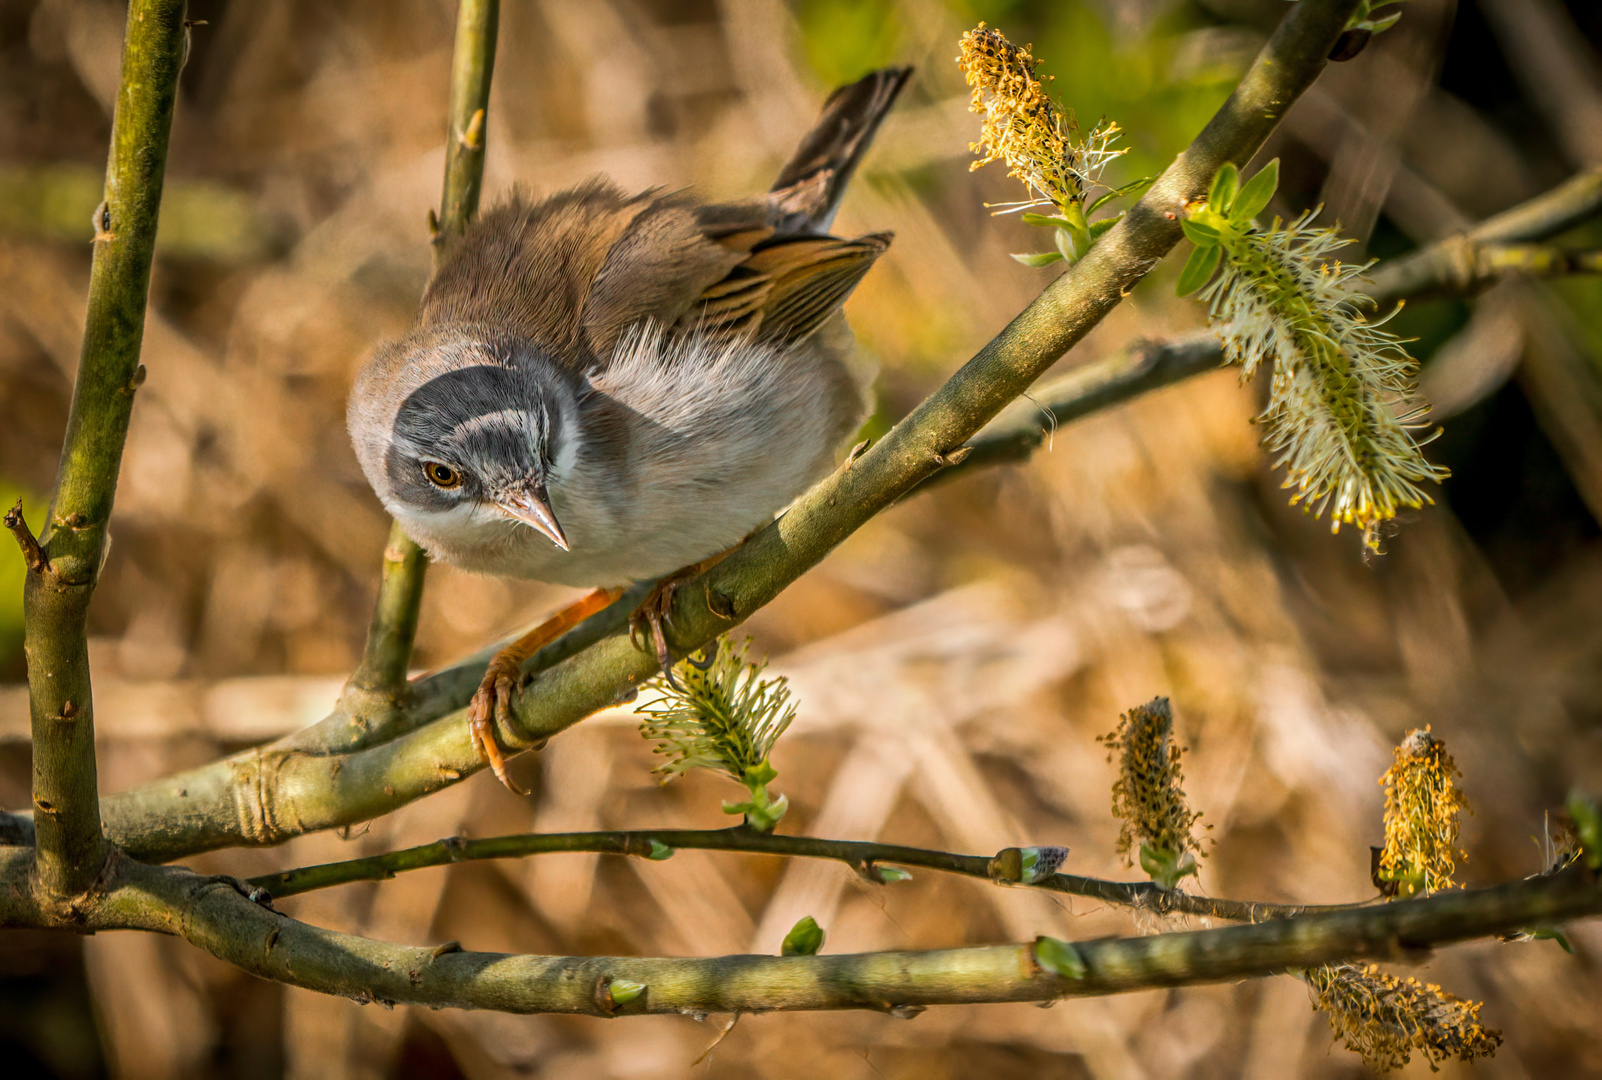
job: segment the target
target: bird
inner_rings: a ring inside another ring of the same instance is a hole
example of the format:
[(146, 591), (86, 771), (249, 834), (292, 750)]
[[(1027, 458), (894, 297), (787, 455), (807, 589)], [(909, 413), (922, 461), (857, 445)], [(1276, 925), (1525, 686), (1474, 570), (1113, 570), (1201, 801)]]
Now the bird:
[(507, 723), (525, 659), (638, 582), (661, 580), (630, 624), (646, 623), (664, 674), (671, 678), (671, 663), (661, 626), (676, 581), (737, 546), (829, 471), (867, 414), (873, 369), (858, 354), (840, 307), (892, 241), (887, 231), (843, 239), (829, 233), (844, 190), (913, 69), (880, 69), (834, 91), (767, 194), (734, 203), (702, 203), (686, 192), (657, 188), (630, 195), (602, 178), (538, 200), (518, 190), (446, 244), (409, 333), (375, 347), (357, 374), (348, 402), (347, 425), (362, 470), (386, 509), (431, 559), (474, 572), (594, 590), (494, 655), (470, 706), (470, 731), (476, 752), (513, 791), (494, 725)]

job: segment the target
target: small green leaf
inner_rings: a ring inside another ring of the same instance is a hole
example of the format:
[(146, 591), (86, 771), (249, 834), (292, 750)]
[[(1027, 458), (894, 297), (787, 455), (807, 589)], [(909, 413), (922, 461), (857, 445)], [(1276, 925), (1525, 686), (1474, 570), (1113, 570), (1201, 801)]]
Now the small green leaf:
[(675, 852), (675, 849), (653, 838), (649, 842), (649, 850), (646, 858), (655, 861), (661, 861), (671, 858)]
[(1067, 261), (1074, 262), (1088, 250), (1090, 243), (1087, 231), (1076, 227), (1058, 228), (1054, 234), (1054, 239), (1057, 249)]
[(762, 786), (772, 782), (778, 775), (776, 769), (765, 759), (759, 763), (746, 769), (744, 773), (744, 783), (753, 787)]
[(1058, 216), (1050, 216), (1026, 212), (1020, 216), (1023, 223), (1034, 226), (1065, 227), (1070, 227), (1069, 221), (1065, 218)]
[(1210, 207), (1219, 213), (1229, 215), (1230, 207), (1239, 189), (1239, 171), (1233, 163), (1226, 162), (1218, 171), (1211, 186), (1207, 202)]
[(1249, 224), (1268, 204), (1277, 189), (1279, 168), (1279, 159), (1275, 158), (1256, 173), (1252, 179), (1242, 186), (1232, 205), (1229, 215), (1230, 221), (1244, 225)]
[(1065, 257), (1057, 251), (1021, 254), (1013, 253), (1011, 257), (1023, 265), (1033, 268), (1040, 268), (1061, 260)]
[(1530, 937), (1537, 940), (1553, 940), (1567, 953), (1574, 955), (1574, 948), (1564, 933), (1554, 927), (1544, 926), (1528, 931)]
[(1124, 218), (1125, 213), (1121, 212), (1115, 216), (1101, 219), (1090, 224), (1088, 234), (1092, 244)]
[(783, 818), (788, 808), (788, 801), (787, 796), (781, 795), (779, 797), (753, 811), (749, 816), (749, 822), (751, 827), (761, 832), (771, 832)]
[(1355, 24), (1354, 29), (1367, 29), (1373, 34), (1382, 33), (1394, 26), (1401, 17), (1402, 11), (1397, 11), (1389, 15), (1376, 20), (1363, 20)]
[(1034, 943), (1034, 955), (1037, 963), (1044, 969), (1060, 977), (1077, 981), (1085, 977), (1087, 969), (1083, 958), (1073, 944), (1049, 936), (1039, 936)]
[(1122, 197), (1142, 193), (1157, 181), (1160, 174), (1153, 174), (1138, 179), (1110, 191), (1094, 200), (1087, 209), (1087, 213), (1091, 213), (1108, 203)]
[(1142, 868), (1154, 882), (1166, 889), (1173, 890), (1184, 877), (1199, 873), (1199, 868), (1193, 856), (1187, 851), (1174, 851), (1154, 849), (1149, 844), (1142, 844), (1139, 853), (1139, 861)]
[(1592, 869), (1602, 869), (1602, 809), (1577, 789), (1570, 793), (1566, 808), (1575, 826), (1585, 860)]
[(608, 985), (608, 990), (612, 1003), (616, 1006), (625, 1005), (637, 999), (647, 988), (647, 984), (624, 979), (612, 979)]
[(889, 866), (875, 865), (873, 869), (879, 881), (886, 884), (912, 880), (912, 874), (904, 868)]
[(825, 941), (825, 933), (812, 916), (808, 915), (801, 918), (792, 928), (783, 940), (781, 947), (781, 956), (814, 955), (818, 953)]
[(1176, 295), (1186, 296), (1202, 288), (1212, 276), (1220, 261), (1222, 253), (1221, 247), (1215, 246), (1198, 247), (1193, 250), (1181, 272), (1176, 287)]
[(1199, 247), (1215, 246), (1219, 244), (1223, 236), (1215, 227), (1187, 218), (1181, 218), (1182, 228), (1186, 237)]

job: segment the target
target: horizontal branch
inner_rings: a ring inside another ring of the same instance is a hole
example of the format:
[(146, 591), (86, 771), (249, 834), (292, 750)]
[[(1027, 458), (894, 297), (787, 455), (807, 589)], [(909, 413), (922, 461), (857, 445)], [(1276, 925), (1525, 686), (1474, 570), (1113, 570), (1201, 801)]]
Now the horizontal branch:
[[(313, 927), (249, 900), (234, 882), (116, 857), (108, 868), (103, 891), (84, 913), (88, 931), (131, 929), (174, 933), (228, 962), (264, 978), (356, 1000), (527, 1013), (566, 1013), (602, 1016), (863, 1008), (909, 1016), (927, 1005), (1056, 999), (1224, 981), (1358, 958), (1417, 960), (1422, 950), (1462, 940), (1499, 935), (1602, 912), (1602, 886), (1594, 872), (1580, 864), (1555, 874), (1485, 889), (1223, 928), (1079, 942), (1073, 946), (1085, 969), (1082, 978), (1064, 978), (1041, 969), (1029, 944), (918, 951), (784, 957), (756, 955), (695, 959), (523, 956), (463, 951), (454, 943), (432, 948), (396, 945)], [(15, 886), (30, 872), (30, 849), (0, 848), (0, 922), (13, 926), (50, 925), (30, 893)], [(626, 982), (643, 987), (623, 1001)]]
[[(512, 835), (481, 839), (447, 838), (428, 844), (367, 857), (305, 867), (254, 878), (249, 882), (279, 898), (353, 882), (388, 880), (400, 872), (478, 860), (525, 857), (538, 854), (588, 852), (646, 858), (663, 857), (661, 848), (751, 853), (832, 860), (845, 863), (871, 877), (870, 867), (885, 864), (911, 866), (1006, 884), (1018, 884), (997, 878), (991, 871), (993, 857), (968, 855), (890, 844), (765, 833), (739, 826), (720, 830), (643, 830)], [(1182, 914), (1249, 922), (1365, 906), (1360, 904), (1322, 906), (1261, 903), (1212, 898), (1164, 888), (1153, 882), (1124, 882), (1058, 873), (1029, 886), (1164, 914)]]
[(1602, 167), (1579, 173), (1554, 189), (1485, 220), (1464, 234), (1439, 240), (1406, 256), (1389, 261), (1374, 272), (1365, 288), (1381, 308), (1402, 299), (1442, 290), (1452, 280), (1461, 260), (1462, 244), (1529, 244), (1548, 240), (1602, 213)]

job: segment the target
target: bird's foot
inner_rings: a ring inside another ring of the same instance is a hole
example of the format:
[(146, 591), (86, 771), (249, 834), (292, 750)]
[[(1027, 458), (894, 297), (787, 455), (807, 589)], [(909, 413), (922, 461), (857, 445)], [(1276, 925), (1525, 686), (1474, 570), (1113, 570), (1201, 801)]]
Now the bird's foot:
[[(630, 618), (630, 641), (637, 648), (642, 648), (641, 639), (648, 638), (665, 679), (673, 689), (683, 691), (672, 672), (674, 661), (665, 638), (664, 627), (671, 623), (671, 611), (677, 591), (682, 585), (714, 566), (741, 544), (670, 574), (660, 580)], [(688, 661), (703, 670), (710, 665), (716, 654), (715, 643), (705, 651), (702, 661)]]
[(512, 792), (522, 795), (530, 794), (509, 778), (505, 768), (505, 756), (496, 737), (496, 729), (511, 730), (513, 719), (511, 709), (514, 696), (524, 681), (522, 665), (540, 649), (590, 616), (602, 610), (622, 595), (622, 589), (608, 588), (596, 590), (562, 610), (494, 655), (471, 702), (469, 730), (474, 749), (490, 766), (498, 780)]
[(492, 659), (470, 705), (470, 735), (475, 751), (488, 763), (497, 779), (512, 792), (521, 795), (530, 794), (508, 776), (505, 766), (505, 758), (495, 735), (496, 724), (509, 725), (511, 720), (511, 700), (522, 678), (521, 664), (524, 657), (517, 654), (515, 645), (497, 653)]
[(664, 625), (671, 621), (671, 609), (678, 587), (697, 572), (697, 568), (691, 567), (671, 574), (658, 581), (646, 598), (630, 616), (630, 641), (637, 648), (643, 648), (640, 638), (648, 638), (664, 677), (675, 690), (682, 690), (672, 672), (673, 660), (665, 638)]

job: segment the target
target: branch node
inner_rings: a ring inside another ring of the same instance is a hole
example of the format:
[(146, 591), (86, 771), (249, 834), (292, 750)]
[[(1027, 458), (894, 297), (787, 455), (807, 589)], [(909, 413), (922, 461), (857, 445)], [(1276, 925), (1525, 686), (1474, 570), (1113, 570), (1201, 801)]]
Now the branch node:
[(147, 372), (145, 365), (139, 364), (129, 381), (120, 391), (127, 396), (133, 396), (146, 380)]
[(737, 619), (737, 610), (734, 601), (725, 594), (708, 587), (707, 592), (707, 606), (710, 612), (719, 618), (732, 622)]
[(108, 201), (102, 200), (92, 213), (91, 224), (94, 231), (92, 243), (97, 244), (104, 242), (108, 243), (116, 239), (116, 233), (111, 230), (111, 216)]
[(459, 137), (460, 145), (466, 150), (475, 152), (481, 150), (484, 144), (483, 135), (486, 115), (484, 108), (479, 108), (473, 114), (465, 130)]

